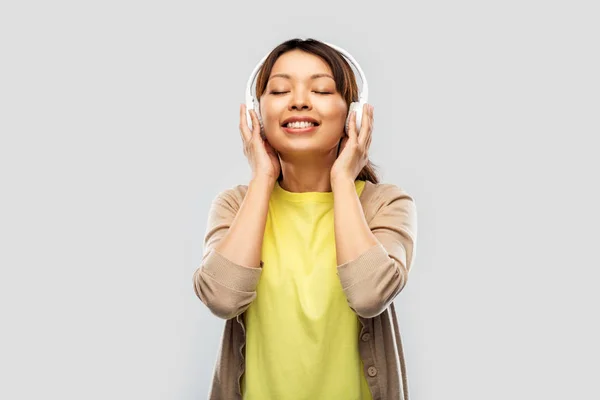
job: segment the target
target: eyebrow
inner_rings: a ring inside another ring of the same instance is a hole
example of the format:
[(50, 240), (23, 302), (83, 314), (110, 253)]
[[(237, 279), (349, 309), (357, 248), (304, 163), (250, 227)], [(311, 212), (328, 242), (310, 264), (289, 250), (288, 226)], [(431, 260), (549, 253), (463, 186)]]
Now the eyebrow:
[[(310, 79), (315, 79), (323, 77), (330, 77), (328, 78), (335, 79), (330, 74), (324, 73), (319, 73), (311, 75)], [(279, 73), (271, 76), (270, 78), (280, 77), (288, 79), (291, 79), (291, 76), (288, 74), (283, 73)]]

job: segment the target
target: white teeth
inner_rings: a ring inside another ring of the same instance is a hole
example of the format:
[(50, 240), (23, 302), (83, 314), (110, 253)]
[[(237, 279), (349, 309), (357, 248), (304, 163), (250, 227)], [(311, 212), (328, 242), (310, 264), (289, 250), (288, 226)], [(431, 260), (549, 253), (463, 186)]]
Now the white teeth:
[(305, 128), (314, 126), (314, 123), (310, 122), (300, 121), (302, 122), (292, 122), (287, 124), (286, 127), (291, 128)]

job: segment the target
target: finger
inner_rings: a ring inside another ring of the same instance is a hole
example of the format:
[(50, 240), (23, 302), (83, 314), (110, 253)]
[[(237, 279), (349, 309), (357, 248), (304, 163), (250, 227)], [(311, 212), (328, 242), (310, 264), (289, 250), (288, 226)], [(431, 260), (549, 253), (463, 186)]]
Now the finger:
[(373, 135), (374, 127), (374, 106), (371, 106), (370, 117), (370, 128), (368, 133), (369, 139), (369, 144)]
[(246, 105), (241, 103), (240, 108), (240, 120), (239, 129), (241, 137), (244, 142), (248, 142), (250, 140), (251, 136), (252, 135), (248, 126), (248, 124), (246, 114)]
[(366, 145), (366, 149), (368, 149), (369, 148), (372, 137), (373, 130), (374, 124), (373, 111), (373, 107), (371, 106), (368, 130), (365, 134), (366, 140), (365, 139)]
[(356, 129), (356, 111), (352, 111), (350, 118), (350, 120), (348, 125), (348, 129), (347, 136), (350, 138), (354, 138), (355, 140), (357, 136)]
[(260, 134), (260, 123), (256, 114), (255, 110), (250, 110), (250, 113), (252, 121), (252, 133), (251, 131), (252, 136), (259, 136)]
[(364, 145), (368, 139), (369, 133), (371, 129), (371, 105), (366, 103), (363, 107), (363, 111), (360, 131), (358, 135), (360, 145)]
[(371, 106), (371, 119), (370, 117), (371, 123), (371, 133), (374, 129), (374, 106)]

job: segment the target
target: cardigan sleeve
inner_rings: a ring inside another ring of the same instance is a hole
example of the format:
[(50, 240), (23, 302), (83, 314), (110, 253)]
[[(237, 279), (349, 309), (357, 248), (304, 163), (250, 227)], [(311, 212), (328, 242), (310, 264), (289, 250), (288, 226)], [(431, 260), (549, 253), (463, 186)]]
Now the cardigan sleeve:
[(196, 270), (193, 275), (194, 290), (197, 296), (209, 309), (216, 316), (223, 319), (231, 319), (245, 311), (256, 297), (256, 290), (262, 270), (262, 260), (259, 267), (242, 266), (231, 261), (215, 250), (216, 246), (228, 231), (240, 207), (243, 197), (240, 187), (219, 193), (212, 202), (208, 215), (208, 221), (204, 241), (204, 251), (200, 266)]
[(381, 194), (374, 201), (378, 203), (372, 206), (377, 209), (368, 224), (378, 243), (353, 260), (347, 262), (337, 267), (341, 284), (351, 308), (360, 316), (366, 318), (372, 318), (382, 313), (406, 285), (407, 279), (415, 258), (416, 251), (417, 225), (417, 213), (415, 201), (406, 191), (394, 185), (387, 184), (382, 185)]

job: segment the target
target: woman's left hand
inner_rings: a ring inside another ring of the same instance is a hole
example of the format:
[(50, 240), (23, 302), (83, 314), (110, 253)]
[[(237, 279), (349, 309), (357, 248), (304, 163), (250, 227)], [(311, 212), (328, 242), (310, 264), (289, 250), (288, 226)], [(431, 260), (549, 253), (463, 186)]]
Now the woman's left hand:
[(356, 116), (354, 111), (350, 119), (348, 132), (342, 140), (339, 154), (330, 171), (330, 181), (333, 182), (338, 179), (354, 181), (360, 172), (366, 165), (368, 161), (368, 151), (371, 143), (373, 124), (373, 106), (369, 104), (364, 104), (360, 132), (356, 133)]

